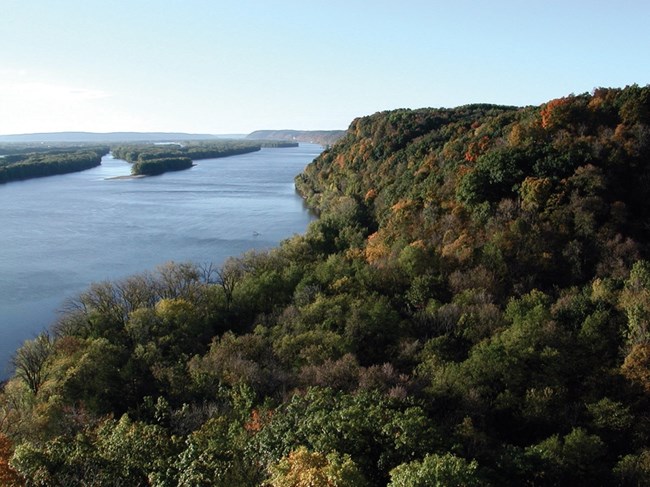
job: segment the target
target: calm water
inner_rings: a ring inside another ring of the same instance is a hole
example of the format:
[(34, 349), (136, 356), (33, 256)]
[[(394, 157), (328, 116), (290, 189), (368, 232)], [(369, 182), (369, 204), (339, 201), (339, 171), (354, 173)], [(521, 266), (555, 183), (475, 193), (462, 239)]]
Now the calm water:
[(192, 169), (141, 179), (106, 179), (130, 174), (130, 164), (105, 156), (100, 167), (77, 173), (0, 185), (0, 378), (7, 375), (10, 356), (25, 339), (32, 338), (52, 323), (65, 300), (84, 290), (91, 282), (124, 277), (170, 261), (220, 264), (229, 256), (238, 255), (247, 250), (269, 248), (295, 233), (302, 233), (312, 218), (294, 189), (293, 178), (321, 152), (321, 146), (302, 143), (298, 148), (263, 149), (259, 152), (225, 158), (199, 161)]

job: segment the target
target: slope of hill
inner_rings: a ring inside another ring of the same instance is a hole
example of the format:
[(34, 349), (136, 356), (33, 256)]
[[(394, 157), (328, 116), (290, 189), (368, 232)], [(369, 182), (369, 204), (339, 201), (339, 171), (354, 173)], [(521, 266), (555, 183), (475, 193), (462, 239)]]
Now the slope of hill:
[[(623, 91), (599, 89), (592, 95), (573, 96), (551, 101), (543, 106), (519, 109), (486, 105), (472, 105), (450, 110), (404, 110), (378, 114), (353, 121), (346, 137), (319, 158), (296, 181), (311, 205), (325, 211), (344, 200), (352, 202), (368, 219), (368, 227), (376, 231), (364, 249), (374, 264), (388, 262), (406, 246), (419, 245), (460, 270), (489, 265), (500, 288), (489, 286), (487, 290), (495, 295), (559, 285), (580, 284), (613, 271), (613, 250), (619, 258), (628, 259), (635, 255), (647, 255), (649, 233), (646, 208), (649, 190), (647, 88), (631, 87)], [(624, 251), (617, 246), (627, 240), (634, 241), (635, 252)]]
[(453, 109), (396, 110), (356, 119), (340, 141), (320, 155), (296, 181), (298, 188), (320, 215), (303, 236), (296, 236), (266, 254), (250, 253), (229, 261), (220, 269), (175, 263), (116, 283), (98, 283), (74, 300), (51, 334), (26, 342), (15, 357), (16, 372), (0, 395), (0, 469), (18, 485), (26, 478), (34, 485), (109, 485), (117, 479), (126, 485), (297, 485), (300, 479), (313, 479), (312, 485), (373, 486), (458, 485), (646, 485), (650, 474), (650, 296), (650, 87), (633, 86), (556, 99), (536, 108), (470, 105)]

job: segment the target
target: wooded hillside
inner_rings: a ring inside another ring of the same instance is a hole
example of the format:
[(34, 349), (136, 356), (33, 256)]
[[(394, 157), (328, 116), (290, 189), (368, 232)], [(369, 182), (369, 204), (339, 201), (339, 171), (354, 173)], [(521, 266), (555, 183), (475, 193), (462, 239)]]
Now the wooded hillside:
[(297, 187), (320, 215), (303, 236), (295, 236), (268, 253), (251, 253), (229, 260), (220, 269), (175, 263), (119, 282), (97, 283), (74, 300), (51, 332), (25, 343), (15, 356), (16, 373), (0, 395), (0, 478), (9, 485), (113, 485), (117, 478), (126, 485), (297, 486), (650, 485), (650, 212), (650, 87), (631, 86), (553, 100), (539, 107), (516, 108), (487, 105), (384, 112), (354, 120), (345, 137), (319, 157), (297, 179)]

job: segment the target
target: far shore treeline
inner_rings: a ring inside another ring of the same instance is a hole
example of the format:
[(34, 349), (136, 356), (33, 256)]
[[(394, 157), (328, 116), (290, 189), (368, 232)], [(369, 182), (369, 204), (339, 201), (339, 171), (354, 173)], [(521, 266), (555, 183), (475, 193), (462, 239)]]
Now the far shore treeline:
[(225, 140), (207, 142), (203, 141), (193, 141), (185, 143), (157, 145), (147, 144), (134, 144), (122, 145), (112, 148), (112, 152), (115, 157), (133, 163), (132, 170), (132, 175), (156, 175), (168, 171), (187, 169), (192, 166), (192, 161), (225, 157), (259, 151), (263, 147), (295, 147), (299, 143), (283, 141)]
[(0, 183), (75, 172), (95, 167), (101, 164), (101, 158), (109, 152), (109, 147), (94, 147), (90, 146), (85, 148), (57, 149), (45, 151), (10, 154), (0, 157)]
[(33, 145), (21, 143), (8, 143), (0, 145), (0, 183), (80, 171), (100, 165), (102, 157), (111, 151), (116, 158), (123, 159), (133, 164), (131, 169), (132, 175), (157, 175), (165, 172), (191, 168), (194, 160), (218, 158), (258, 151), (263, 147), (275, 148), (280, 147), (297, 147), (299, 142), (278, 140), (257, 140), (222, 139), (211, 141), (193, 141), (163, 144), (147, 143), (124, 143), (112, 146), (100, 146), (84, 144), (72, 144), (59, 143), (52, 146)]
[(449, 109), (391, 110), (353, 120), (345, 136), (318, 156), (296, 179), (296, 188), (319, 214), (303, 235), (294, 235), (272, 250), (233, 257), (219, 267), (176, 262), (118, 281), (96, 283), (73, 298), (51, 330), (25, 342), (13, 357), (14, 374), (0, 390), (0, 484), (8, 486), (215, 486), (315, 487), (650, 486), (650, 86), (619, 88), (604, 88), (524, 108), (478, 104)]

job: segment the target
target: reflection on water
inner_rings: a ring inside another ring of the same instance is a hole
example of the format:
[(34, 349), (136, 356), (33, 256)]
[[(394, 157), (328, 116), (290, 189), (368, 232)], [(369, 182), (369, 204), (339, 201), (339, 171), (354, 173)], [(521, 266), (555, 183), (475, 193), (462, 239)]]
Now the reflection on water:
[(295, 191), (292, 179), (322, 150), (318, 145), (302, 144), (297, 148), (263, 149), (259, 152), (225, 158), (200, 161), (191, 169), (148, 178), (126, 179), (118, 177), (130, 174), (130, 164), (106, 156), (99, 167), (78, 173), (0, 185), (0, 377), (5, 376), (5, 367), (11, 354), (24, 339), (32, 337), (51, 324), (64, 301), (83, 290), (93, 281), (118, 278), (149, 269), (171, 260), (221, 263), (226, 258), (248, 250), (269, 248), (295, 233), (302, 233), (312, 217)]

